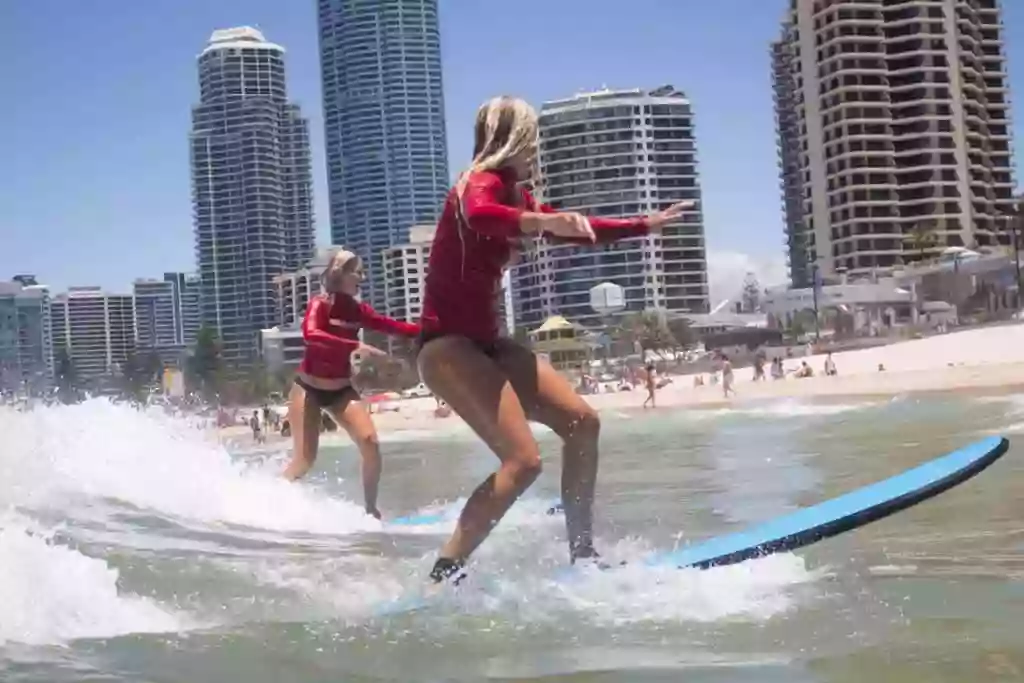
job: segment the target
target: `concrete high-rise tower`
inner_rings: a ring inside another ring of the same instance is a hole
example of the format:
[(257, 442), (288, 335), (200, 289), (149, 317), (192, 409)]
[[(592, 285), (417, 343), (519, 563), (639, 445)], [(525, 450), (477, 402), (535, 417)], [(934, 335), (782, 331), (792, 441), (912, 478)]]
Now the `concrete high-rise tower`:
[(576, 210), (595, 216), (628, 217), (647, 214), (689, 199), (698, 204), (676, 223), (665, 227), (660, 235), (634, 238), (611, 244), (585, 247), (548, 245), (544, 243), (524, 254), (524, 261), (511, 272), (515, 326), (535, 329), (549, 316), (559, 314), (582, 326), (603, 327), (604, 319), (590, 308), (589, 289), (603, 282), (614, 282), (624, 288), (626, 311), (657, 309), (670, 313), (706, 313), (709, 309), (706, 253), (695, 137), (694, 115), (690, 101), (682, 92), (669, 85), (654, 89), (604, 90), (544, 104), (540, 112), (540, 158), (543, 183), (537, 192), (545, 202), (560, 210)]
[(201, 324), (217, 329), (222, 345), (222, 356), (229, 365), (244, 364), (257, 355), (259, 330), (273, 325), (275, 312), (273, 277), (306, 263), (314, 251), (314, 226), (308, 125), (297, 105), (287, 102), (284, 48), (266, 41), (258, 30), (246, 27), (215, 31), (198, 59), (200, 102), (192, 111), (191, 153), (196, 252), (201, 283)]
[(1013, 210), (1008, 91), (998, 0), (790, 0), (779, 39), (772, 47), (775, 101), (790, 269), (794, 285), (809, 286), (815, 267), (827, 278), (843, 271), (853, 274), (890, 269), (951, 246), (980, 247), (1009, 243), (1008, 218)]
[(375, 307), (384, 309), (383, 253), (388, 247), (408, 242), (411, 226), (436, 222), (450, 181), (448, 169), (437, 0), (320, 0), (318, 4), (321, 65), (332, 243), (352, 250), (364, 258), (368, 279), (366, 294)]
[(9, 282), (0, 281), (0, 391), (36, 393), (41, 392), (53, 385), (53, 355), (49, 289), (36, 283), (35, 278), (30, 276), (19, 276)]

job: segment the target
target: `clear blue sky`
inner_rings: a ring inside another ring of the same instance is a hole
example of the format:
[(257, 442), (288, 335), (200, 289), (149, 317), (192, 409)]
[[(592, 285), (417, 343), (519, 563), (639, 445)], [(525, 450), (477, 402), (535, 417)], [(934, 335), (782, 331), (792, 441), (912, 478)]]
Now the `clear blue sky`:
[[(0, 73), (4, 96), (0, 114), (0, 236), (0, 279), (30, 271), (57, 288), (87, 283), (125, 291), (134, 278), (194, 268), (187, 139), (191, 106), (197, 98), (195, 58), (214, 28), (255, 25), (272, 41), (286, 46), (290, 97), (300, 103), (312, 123), (318, 244), (326, 244), (328, 229), (316, 24), (314, 0), (0, 0), (0, 43), (6, 47)], [(512, 4), (483, 0), (440, 0), (450, 165), (457, 172), (469, 157), (472, 115), (481, 101), (500, 92), (523, 96), (536, 104), (605, 85), (616, 88), (673, 84), (687, 92), (695, 106), (707, 233), (713, 266), (720, 271), (756, 268), (776, 280), (784, 257), (770, 78), (769, 43), (776, 35), (786, 0), (517, 0)], [(1003, 0), (1012, 91), (1019, 104), (1024, 90), (1024, 0)], [(1018, 159), (1023, 149), (1024, 127), (1017, 123), (1015, 133)], [(1015, 120), (1024, 122), (1024, 112), (1018, 105)]]

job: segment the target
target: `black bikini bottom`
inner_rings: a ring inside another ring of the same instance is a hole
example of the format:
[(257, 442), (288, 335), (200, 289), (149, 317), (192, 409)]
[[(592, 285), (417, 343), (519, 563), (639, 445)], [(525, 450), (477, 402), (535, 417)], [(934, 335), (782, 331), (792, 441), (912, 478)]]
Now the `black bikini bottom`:
[[(496, 359), (500, 351), (498, 342), (482, 342), (470, 340), (483, 354), (492, 359)], [(416, 343), (416, 347), (417, 355), (428, 342), (450, 335), (442, 332), (427, 332), (423, 331), (419, 336)]]
[(349, 400), (359, 400), (359, 394), (357, 390), (350, 385), (337, 389), (323, 389), (314, 387), (307, 383), (300, 376), (294, 379), (295, 384), (304, 389), (308, 394), (314, 398), (320, 407), (327, 408), (332, 406), (347, 398)]

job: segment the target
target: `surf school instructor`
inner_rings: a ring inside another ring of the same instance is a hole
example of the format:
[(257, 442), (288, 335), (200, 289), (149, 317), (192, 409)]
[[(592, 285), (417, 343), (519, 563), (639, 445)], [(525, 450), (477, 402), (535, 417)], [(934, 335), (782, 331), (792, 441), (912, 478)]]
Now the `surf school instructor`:
[(390, 334), (413, 338), (419, 335), (421, 326), (382, 316), (367, 304), (356, 299), (364, 274), (360, 258), (348, 250), (339, 250), (333, 253), (321, 277), (322, 292), (310, 300), (302, 325), (305, 350), (290, 393), (288, 417), (293, 437), (293, 456), (283, 475), (286, 479), (295, 480), (306, 474), (316, 460), (319, 444), (321, 413), (325, 412), (348, 433), (360, 452), (366, 513), (380, 519), (377, 501), (382, 465), (378, 437), (371, 417), (352, 382), (351, 355), (356, 351), (371, 355), (385, 355), (383, 351), (361, 342), (357, 333), (363, 327)]
[(448, 194), (430, 252), (421, 324), (422, 332), (418, 361), (421, 380), (474, 430), (500, 460), (500, 467), (473, 491), (462, 512), (453, 535), (441, 550), (430, 576), (435, 581), (459, 581), (465, 561), (541, 471), (540, 451), (527, 422), (538, 421), (553, 430), (563, 441), (562, 493), (571, 562), (597, 557), (592, 540), (592, 505), (598, 467), (599, 420), (597, 414), (549, 364), (537, 358), (528, 348), (501, 336), (496, 304), (502, 274), (523, 238), (545, 238), (552, 242), (586, 244), (646, 235), (677, 219), (692, 203), (684, 202), (641, 219), (587, 218), (575, 212), (559, 212), (537, 203), (521, 183), (537, 179), (538, 125), (535, 110), (522, 99), (500, 96), (483, 104), (476, 115), (473, 160)]

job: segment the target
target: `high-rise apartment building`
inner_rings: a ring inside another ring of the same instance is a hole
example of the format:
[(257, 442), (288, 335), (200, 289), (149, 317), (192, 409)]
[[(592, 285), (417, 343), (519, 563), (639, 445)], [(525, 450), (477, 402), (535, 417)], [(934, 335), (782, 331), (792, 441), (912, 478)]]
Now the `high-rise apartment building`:
[(687, 199), (698, 203), (676, 223), (665, 227), (661, 235), (634, 238), (611, 244), (581, 247), (548, 245), (542, 242), (525, 253), (523, 262), (512, 271), (512, 294), (516, 327), (536, 328), (549, 316), (558, 314), (585, 326), (601, 326), (601, 317), (590, 308), (589, 289), (605, 281), (623, 286), (627, 311), (661, 309), (667, 312), (707, 312), (709, 308), (705, 244), (692, 105), (684, 94), (670, 85), (651, 90), (598, 91), (544, 104), (540, 113), (540, 160), (543, 183), (536, 191), (545, 202), (561, 210), (576, 210), (595, 216), (631, 216), (647, 214)]
[(185, 347), (191, 346), (194, 342), (201, 325), (199, 300), (201, 283), (198, 275), (190, 273), (170, 272), (164, 274), (164, 281), (171, 283), (174, 299), (175, 321), (175, 333), (176, 343)]
[(772, 46), (775, 101), (789, 258), (793, 284), (807, 286), (815, 267), (827, 278), (843, 271), (854, 274), (895, 267), (948, 246), (987, 246), (1009, 242), (1005, 216), (1012, 212), (1009, 107), (999, 0), (791, 0), (778, 41)]
[(215, 31), (198, 59), (200, 101), (192, 113), (193, 124), (190, 139), (196, 251), (201, 282), (200, 315), (202, 324), (216, 329), (222, 342), (222, 356), (229, 365), (245, 364), (258, 354), (259, 330), (273, 325), (275, 308), (273, 277), (301, 266), (313, 255), (314, 229), (308, 126), (297, 105), (287, 102), (284, 48), (266, 41), (259, 31), (246, 27)]
[(97, 287), (71, 287), (68, 292), (55, 296), (50, 306), (52, 329), (54, 362), (66, 354), (79, 381), (86, 384), (99, 384), (116, 374), (128, 357), (136, 353), (136, 341), (134, 297), (130, 295), (110, 294)]
[(199, 326), (198, 290), (199, 282), (196, 276), (184, 273), (165, 273), (163, 280), (149, 279), (136, 280), (133, 289), (137, 348), (139, 352), (155, 352), (166, 365), (180, 365), (186, 347), (194, 342)]
[(137, 348), (141, 351), (150, 351), (168, 353), (173, 353), (175, 349), (180, 350), (182, 346), (178, 334), (178, 327), (174, 285), (173, 281), (149, 279), (140, 279), (133, 282), (134, 311)]
[(410, 229), (408, 242), (395, 245), (385, 250), (382, 256), (382, 269), (385, 288), (385, 305), (384, 312), (390, 317), (404, 321), (418, 323), (421, 316), (428, 260), (436, 227), (435, 223), (421, 226), (414, 226)]
[(48, 289), (35, 283), (34, 277), (20, 276), (10, 282), (0, 282), (0, 392), (19, 392), (37, 393), (47, 390), (53, 383), (52, 338), (49, 307), (50, 298)]
[(314, 257), (300, 269), (281, 274), (274, 279), (275, 291), (275, 298), (277, 306), (275, 325), (285, 328), (299, 327), (305, 315), (309, 300), (321, 290), (321, 277), (328, 264), (332, 254), (338, 247), (328, 247), (323, 249), (319, 249)]
[(384, 281), (379, 270), (383, 251), (393, 245), (408, 242), (410, 226), (436, 222), (449, 184), (437, 0), (318, 0), (318, 16), (332, 243), (342, 245), (360, 255), (367, 270), (367, 295), (377, 309), (384, 309)]

